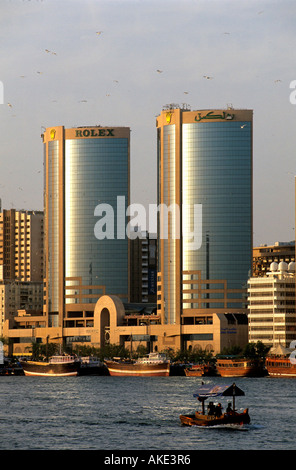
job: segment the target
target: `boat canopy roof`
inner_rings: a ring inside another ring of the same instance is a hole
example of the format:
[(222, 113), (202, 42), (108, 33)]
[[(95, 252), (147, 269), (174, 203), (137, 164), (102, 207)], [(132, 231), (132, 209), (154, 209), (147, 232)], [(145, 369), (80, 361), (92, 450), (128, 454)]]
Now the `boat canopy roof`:
[(245, 394), (242, 390), (233, 383), (232, 385), (204, 385), (197, 390), (193, 395), (195, 397), (200, 400), (204, 400), (208, 398), (212, 398), (220, 396), (244, 396)]

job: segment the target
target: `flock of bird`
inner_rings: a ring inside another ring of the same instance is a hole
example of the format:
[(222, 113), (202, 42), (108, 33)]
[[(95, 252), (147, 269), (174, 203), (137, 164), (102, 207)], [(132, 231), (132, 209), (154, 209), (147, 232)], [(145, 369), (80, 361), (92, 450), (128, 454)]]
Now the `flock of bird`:
[[(44, 49), (47, 54), (55, 55), (56, 57), (57, 53), (54, 51), (52, 51), (48, 49)], [(214, 78), (213, 76), (205, 75), (203, 75), (203, 78), (207, 80), (213, 80)], [(96, 31), (96, 36), (101, 36), (103, 32), (104, 31)], [(158, 74), (162, 74), (164, 70), (157, 69), (156, 71)], [(81, 103), (85, 103), (88, 101), (83, 99), (77, 102)], [(274, 83), (279, 83), (282, 81), (279, 79), (275, 80), (274, 79)], [(12, 104), (11, 103), (7, 103), (8, 107), (12, 108)], [(40, 75), (44, 72), (39, 71), (35, 72)], [(227, 32), (222, 33), (225, 35), (229, 35), (231, 33)], [(190, 93), (187, 91), (182, 92), (186, 95)], [(108, 97), (112, 95), (109, 93), (106, 93), (107, 98)], [(119, 83), (118, 80), (113, 80), (114, 83)], [(25, 75), (21, 75), (20, 78), (25, 78)], [(258, 15), (263, 13), (263, 11), (259, 11), (261, 12), (258, 12)], [(54, 103), (57, 100), (53, 100)]]

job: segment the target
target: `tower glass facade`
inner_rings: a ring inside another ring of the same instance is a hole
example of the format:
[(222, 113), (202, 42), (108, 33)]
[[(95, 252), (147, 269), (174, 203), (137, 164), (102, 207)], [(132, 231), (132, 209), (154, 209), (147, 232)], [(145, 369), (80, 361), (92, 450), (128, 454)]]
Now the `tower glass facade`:
[[(252, 245), (252, 195), (251, 122), (244, 123), (236, 121), (234, 122), (221, 122), (194, 124), (183, 124), (182, 133), (182, 188), (183, 204), (187, 204), (191, 207), (195, 204), (200, 204), (202, 208), (202, 242), (200, 248), (196, 250), (188, 249), (186, 236), (183, 240), (183, 270), (189, 270), (200, 269), (202, 279), (227, 279), (229, 289), (240, 289), (244, 287), (249, 276)], [(190, 213), (193, 219), (193, 209)]]
[(49, 303), (48, 307), (51, 312), (58, 312), (59, 306), (58, 307), (59, 263), (59, 249), (59, 200), (60, 196), (59, 191), (59, 141), (52, 141), (48, 143), (48, 147), (47, 184), (49, 191), (47, 199), (47, 205), (45, 208), (45, 216), (48, 220), (48, 232), (52, 236), (47, 237), (48, 249), (48, 259), (47, 263), (48, 271), (47, 286)]
[[(175, 309), (170, 307), (174, 304), (176, 293), (176, 259), (175, 255), (176, 245), (176, 239), (174, 236), (176, 229), (176, 218), (172, 217), (171, 213), (167, 212), (167, 223), (162, 226), (164, 231), (163, 236), (167, 239), (163, 246), (164, 258), (164, 262), (168, 267), (164, 274), (163, 283), (164, 281), (164, 297), (167, 307), (165, 310), (165, 323), (175, 323)], [(168, 189), (164, 194), (163, 203), (168, 209), (172, 207), (176, 204), (176, 164), (175, 160), (176, 156), (175, 147), (175, 125), (167, 126), (164, 130), (165, 137), (164, 140), (164, 147), (163, 170), (164, 186)]]
[[(127, 255), (128, 243), (127, 236), (123, 239), (117, 239), (117, 196), (124, 197), (124, 214), (126, 214), (128, 199), (128, 140), (123, 138), (111, 139), (74, 139), (66, 141), (65, 150), (65, 278), (81, 276), (83, 286), (105, 285), (105, 293), (112, 294), (126, 294), (128, 289), (127, 268)], [(95, 224), (97, 220), (94, 216), (94, 209), (99, 204), (108, 204), (114, 211), (114, 238), (97, 239), (94, 232)], [(102, 288), (97, 287), (91, 290), (94, 297), (88, 298), (88, 303), (94, 303), (102, 293)], [(75, 303), (75, 298), (68, 297), (66, 303)], [(122, 222), (126, 228), (127, 221), (126, 217)]]
[[(95, 304), (100, 296), (104, 294), (118, 295), (124, 300), (128, 300), (128, 239), (125, 233), (127, 222), (126, 211), (129, 204), (129, 128), (119, 128), (107, 129), (99, 127), (66, 129), (60, 126), (46, 130), (44, 135), (45, 155), (45, 185), (46, 277), (46, 308), (48, 312), (59, 314), (75, 304)], [(101, 221), (101, 237), (97, 236), (95, 229), (97, 221)], [(111, 233), (107, 225), (108, 219), (111, 224)], [(104, 223), (107, 209), (109, 217)], [(56, 323), (57, 315), (55, 321), (51, 321), (52, 326)], [(98, 206), (105, 209), (97, 211)]]
[[(193, 316), (218, 311), (226, 313), (244, 310), (246, 305), (246, 287), (252, 264), (252, 111), (248, 110), (189, 111), (178, 108), (163, 110), (157, 120), (158, 134), (158, 204), (170, 204), (174, 202), (180, 205), (180, 240), (159, 240), (159, 258), (158, 309), (165, 323), (181, 323), (182, 315)], [(173, 216), (168, 219), (169, 234), (173, 232), (177, 219)], [(160, 226), (165, 222), (160, 216)]]

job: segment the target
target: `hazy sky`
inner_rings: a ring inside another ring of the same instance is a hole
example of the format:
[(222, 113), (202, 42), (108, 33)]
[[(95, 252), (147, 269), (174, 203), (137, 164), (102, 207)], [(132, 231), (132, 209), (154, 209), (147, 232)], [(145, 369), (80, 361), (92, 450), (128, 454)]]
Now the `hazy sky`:
[[(4, 90), (4, 101), (0, 106), (1, 132), (0, 159), (0, 194), (3, 208), (43, 210), (43, 152), (41, 136), (42, 128), (60, 125), (67, 127), (88, 125), (127, 126), (131, 128), (131, 202), (146, 204), (156, 203), (156, 117), (168, 103), (189, 104), (191, 109), (224, 108), (230, 104), (235, 108), (254, 109), (254, 245), (293, 240), (295, 223), (294, 211), (295, 201), (294, 179), (296, 163), (296, 105), (290, 103), (290, 82), (296, 79), (296, 0), (263, 1), (255, 0), (137, 0), (0, 0), (0, 77)], [(205, 79), (203, 75), (212, 76), (212, 80)]]

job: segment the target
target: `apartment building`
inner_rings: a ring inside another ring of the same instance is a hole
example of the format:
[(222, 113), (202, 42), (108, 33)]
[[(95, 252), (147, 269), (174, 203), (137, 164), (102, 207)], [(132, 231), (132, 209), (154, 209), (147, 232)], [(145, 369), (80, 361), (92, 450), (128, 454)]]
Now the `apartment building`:
[(4, 210), (0, 213), (0, 281), (43, 282), (43, 212), (39, 211), (18, 211), (14, 209)]
[(249, 330), (249, 342), (255, 342), (260, 341), (268, 347), (275, 347), (280, 344), (285, 347), (289, 347), (290, 343), (296, 338), (296, 322), (295, 299), (295, 262), (287, 263), (283, 261), (279, 263), (273, 262), (270, 267), (265, 277), (259, 277), (255, 276), (249, 279), (248, 284), (248, 306), (249, 312), (248, 316)]
[(42, 311), (43, 298), (43, 212), (39, 211), (18, 211), (14, 209), (4, 210), (0, 213), (0, 336), (4, 335), (3, 330), (5, 321), (8, 320), (11, 328), (14, 326), (14, 320), (18, 314), (18, 310), (24, 309), (33, 313)]

